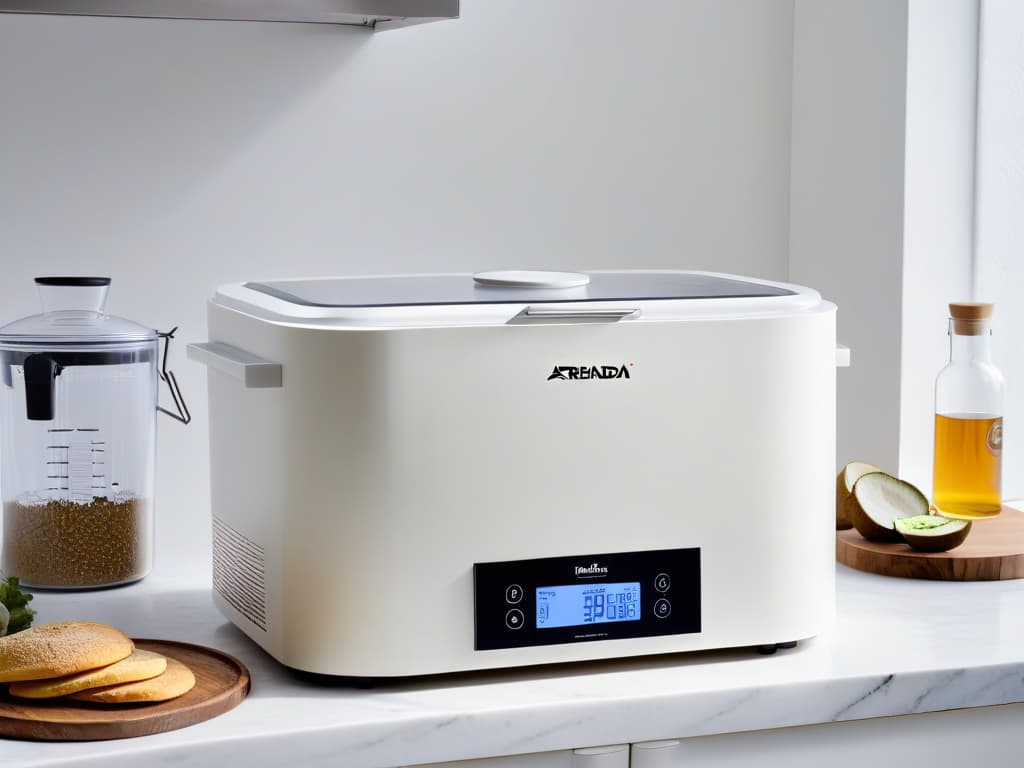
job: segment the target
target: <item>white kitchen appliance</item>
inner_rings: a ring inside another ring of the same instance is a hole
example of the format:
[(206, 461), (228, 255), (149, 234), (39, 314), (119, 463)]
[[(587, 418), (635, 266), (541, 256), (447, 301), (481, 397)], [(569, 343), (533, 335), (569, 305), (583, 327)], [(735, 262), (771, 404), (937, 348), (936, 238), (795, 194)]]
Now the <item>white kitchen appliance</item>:
[(768, 646), (810, 638), (830, 624), (834, 608), (835, 307), (808, 288), (735, 276), (675, 270), (579, 273), (519, 272), (277, 280), (222, 286), (209, 304), (209, 343), (191, 345), (189, 356), (208, 364), (215, 602), (224, 614), (284, 665), (309, 672), (354, 677), (390, 677), (743, 646)]

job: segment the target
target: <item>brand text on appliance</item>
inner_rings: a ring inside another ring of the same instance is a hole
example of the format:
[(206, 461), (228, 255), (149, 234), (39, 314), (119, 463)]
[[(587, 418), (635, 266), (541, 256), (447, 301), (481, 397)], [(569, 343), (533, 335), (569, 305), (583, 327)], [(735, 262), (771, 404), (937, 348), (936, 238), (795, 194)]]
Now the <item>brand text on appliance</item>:
[(576, 576), (590, 576), (603, 575), (608, 573), (608, 568), (601, 566), (596, 563), (586, 566), (575, 566), (574, 570)]
[(547, 380), (573, 380), (596, 379), (618, 379), (622, 378), (629, 379), (630, 375), (627, 365), (613, 365), (565, 366), (555, 365)]

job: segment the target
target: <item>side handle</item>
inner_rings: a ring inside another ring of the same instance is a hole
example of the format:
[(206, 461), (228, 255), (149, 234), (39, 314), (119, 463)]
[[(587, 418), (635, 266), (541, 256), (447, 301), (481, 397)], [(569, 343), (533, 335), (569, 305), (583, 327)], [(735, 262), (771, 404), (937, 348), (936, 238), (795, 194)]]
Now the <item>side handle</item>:
[(836, 344), (836, 357), (835, 364), (837, 368), (842, 367), (850, 367), (851, 363), (851, 355), (850, 348), (847, 346)]
[(28, 355), (25, 359), (23, 365), (25, 388), (27, 416), (28, 420), (52, 421), (54, 417), (55, 383), (56, 377), (62, 372), (62, 366), (51, 357), (45, 354), (38, 353)]
[(235, 378), (246, 388), (277, 388), (282, 386), (282, 366), (241, 349), (222, 342), (188, 343), (187, 348), (188, 358)]

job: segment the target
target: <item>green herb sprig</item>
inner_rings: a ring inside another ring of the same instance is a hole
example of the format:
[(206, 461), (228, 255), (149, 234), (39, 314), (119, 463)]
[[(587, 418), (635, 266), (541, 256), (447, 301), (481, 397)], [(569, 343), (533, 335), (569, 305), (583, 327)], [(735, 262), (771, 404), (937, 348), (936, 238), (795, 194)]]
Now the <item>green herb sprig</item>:
[(0, 637), (18, 632), (28, 628), (31, 624), (36, 612), (26, 605), (33, 599), (32, 595), (21, 590), (17, 577), (4, 578), (0, 577)]

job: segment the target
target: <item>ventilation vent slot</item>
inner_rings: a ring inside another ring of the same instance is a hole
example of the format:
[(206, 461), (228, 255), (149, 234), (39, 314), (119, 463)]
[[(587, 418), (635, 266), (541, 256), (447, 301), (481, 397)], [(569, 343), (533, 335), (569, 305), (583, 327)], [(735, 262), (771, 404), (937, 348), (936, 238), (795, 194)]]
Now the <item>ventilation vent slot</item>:
[(232, 607), (261, 629), (266, 632), (265, 549), (215, 517), (213, 521), (213, 586), (217, 593)]

